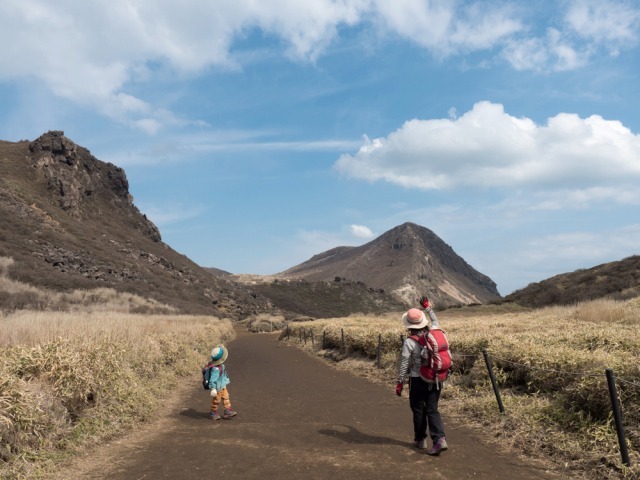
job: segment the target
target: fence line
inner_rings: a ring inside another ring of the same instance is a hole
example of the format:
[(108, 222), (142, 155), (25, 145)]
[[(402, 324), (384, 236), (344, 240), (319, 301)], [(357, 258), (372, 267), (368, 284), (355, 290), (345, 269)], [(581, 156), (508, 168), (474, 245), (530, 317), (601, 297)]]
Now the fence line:
[[(554, 369), (516, 362), (492, 355), (491, 358), (501, 363), (523, 367), (531, 370), (547, 372), (570, 376), (583, 377), (605, 377), (605, 373), (587, 372), (582, 371), (576, 372), (572, 372)], [(483, 354), (483, 350), (479, 350), (476, 354), (458, 354), (452, 351), (452, 356), (459, 358), (470, 358), (477, 359)], [(344, 328), (341, 328), (340, 349), (345, 353), (346, 347), (347, 334)], [(618, 376), (614, 376), (617, 381), (640, 389), (640, 383), (625, 379)], [(379, 368), (381, 368), (379, 358), (381, 356), (382, 334), (379, 334), (378, 339), (377, 356)], [(299, 333), (300, 341), (306, 342), (307, 331), (302, 327)], [(322, 333), (323, 335), (322, 348), (325, 348), (326, 340), (326, 331), (323, 327)], [(403, 343), (405, 338), (401, 333), (400, 336), (400, 342)], [(313, 339), (314, 330), (310, 328), (310, 335)], [(487, 349), (488, 353), (492, 353), (490, 349)], [(289, 331), (289, 325), (287, 325), (287, 332)], [(289, 338), (288, 332), (286, 337)]]
[[(492, 358), (502, 363), (506, 363), (527, 368), (527, 369), (554, 373), (571, 376), (592, 377), (605, 377), (605, 373), (587, 372), (572, 372), (553, 369), (515, 362), (498, 357), (493, 356)], [(618, 382), (640, 389), (640, 383), (615, 375), (615, 378)], [(457, 354), (452, 351), (452, 355), (458, 358), (472, 358), (477, 359), (481, 352), (477, 354)]]
[[(541, 367), (533, 365), (515, 362), (498, 357), (493, 357), (500, 363), (523, 367), (529, 370), (549, 372), (561, 375), (580, 377), (605, 377), (607, 381), (622, 462), (625, 466), (630, 466), (630, 461), (622, 419), (620, 396), (616, 387), (616, 381), (640, 389), (639, 383), (615, 376), (612, 370), (607, 368), (604, 373), (586, 372), (571, 372)], [(459, 358), (469, 358), (478, 359), (481, 353), (484, 357), (485, 363), (492, 385), (500, 413), (505, 413), (497, 381), (493, 372), (492, 364), (488, 349), (484, 348), (476, 354), (456, 354), (452, 352), (453, 356)], [(377, 351), (377, 368), (381, 370), (382, 344), (382, 334), (378, 334)], [(341, 338), (338, 348), (347, 353), (345, 329), (341, 328)], [(305, 346), (307, 341), (307, 331), (301, 327), (300, 338), (302, 344), (304, 334), (304, 340)], [(322, 348), (325, 349), (326, 335), (326, 330), (322, 328)], [(314, 329), (310, 328), (312, 347), (315, 350)], [(286, 336), (289, 340), (290, 329), (288, 324)], [(400, 343), (404, 344), (404, 337), (400, 333)]]

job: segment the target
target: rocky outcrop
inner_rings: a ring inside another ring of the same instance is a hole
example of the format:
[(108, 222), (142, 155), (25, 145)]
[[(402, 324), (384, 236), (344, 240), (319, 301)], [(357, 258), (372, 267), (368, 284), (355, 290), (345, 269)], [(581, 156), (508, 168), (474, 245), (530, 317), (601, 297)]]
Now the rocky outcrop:
[(91, 203), (102, 201), (113, 207), (125, 210), (128, 215), (137, 217), (138, 229), (157, 242), (161, 241), (160, 231), (146, 216), (141, 214), (133, 203), (133, 199), (129, 192), (129, 185), (124, 170), (110, 163), (103, 162), (94, 157), (87, 149), (77, 145), (65, 136), (63, 131), (49, 131), (29, 144), (29, 160), (36, 171), (36, 175), (45, 181), (50, 192), (60, 207), (75, 217), (85, 217), (94, 215), (101, 210)]

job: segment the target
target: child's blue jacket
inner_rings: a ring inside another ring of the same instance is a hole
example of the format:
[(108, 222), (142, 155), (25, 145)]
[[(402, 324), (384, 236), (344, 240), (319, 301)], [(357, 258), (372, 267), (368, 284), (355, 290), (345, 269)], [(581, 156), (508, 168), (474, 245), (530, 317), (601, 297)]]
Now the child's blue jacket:
[(225, 388), (230, 382), (229, 376), (227, 375), (225, 366), (222, 364), (217, 367), (221, 368), (212, 368), (210, 376), (209, 381), (210, 388), (214, 388), (219, 391)]

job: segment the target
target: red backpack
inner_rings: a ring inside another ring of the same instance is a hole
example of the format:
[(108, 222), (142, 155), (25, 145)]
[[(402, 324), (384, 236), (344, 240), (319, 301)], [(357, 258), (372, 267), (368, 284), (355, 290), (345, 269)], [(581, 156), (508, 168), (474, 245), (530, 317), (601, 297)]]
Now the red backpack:
[(422, 356), (422, 362), (420, 370), (420, 376), (424, 381), (437, 384), (448, 379), (452, 365), (452, 361), (449, 347), (449, 343), (444, 331), (437, 329), (432, 329), (427, 332), (419, 336), (412, 336), (422, 347), (421, 358)]

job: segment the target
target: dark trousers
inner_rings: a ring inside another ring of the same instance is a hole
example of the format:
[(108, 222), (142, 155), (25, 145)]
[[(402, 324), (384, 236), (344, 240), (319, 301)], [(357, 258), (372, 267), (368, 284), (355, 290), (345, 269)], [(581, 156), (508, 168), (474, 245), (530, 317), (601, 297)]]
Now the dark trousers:
[(413, 413), (414, 435), (414, 440), (418, 441), (426, 438), (427, 434), (427, 426), (429, 430), (429, 435), (434, 443), (440, 438), (445, 436), (444, 427), (438, 410), (438, 406), (441, 390), (434, 384), (427, 383), (418, 377), (410, 377), (410, 395), (409, 393), (410, 406)]

